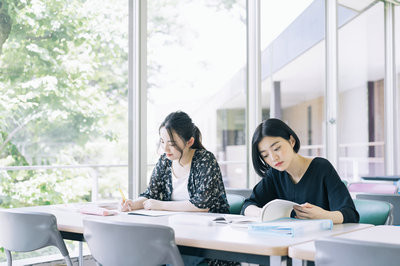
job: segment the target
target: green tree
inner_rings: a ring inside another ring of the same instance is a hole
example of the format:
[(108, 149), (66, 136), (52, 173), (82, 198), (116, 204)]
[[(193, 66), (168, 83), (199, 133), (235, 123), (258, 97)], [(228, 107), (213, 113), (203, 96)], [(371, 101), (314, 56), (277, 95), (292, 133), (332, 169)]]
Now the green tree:
[[(86, 144), (92, 141), (104, 140), (117, 141), (116, 128), (111, 126), (126, 118), (125, 109), (120, 107), (126, 99), (127, 91), (127, 8), (118, 1), (107, 1), (99, 5), (98, 1), (73, 0), (69, 1), (50, 0), (34, 1), (0, 0), (0, 43), (2, 50), (0, 57), (0, 165), (8, 166), (88, 163), (92, 161), (91, 155), (84, 152)], [(17, 195), (19, 191), (12, 191), (24, 181), (26, 185), (42, 187), (38, 191), (54, 191), (55, 184), (62, 181), (53, 173), (30, 171), (9, 171), (1, 174), (3, 198), (18, 198), (21, 205), (27, 197)], [(47, 193), (30, 194), (35, 200), (32, 204), (46, 204), (60, 202), (64, 199), (55, 193), (42, 198)], [(88, 198), (87, 191), (74, 198), (76, 200)], [(45, 179), (49, 175), (46, 186), (33, 180)], [(62, 179), (74, 179), (76, 175), (70, 173)], [(11, 206), (11, 199), (7, 206)]]

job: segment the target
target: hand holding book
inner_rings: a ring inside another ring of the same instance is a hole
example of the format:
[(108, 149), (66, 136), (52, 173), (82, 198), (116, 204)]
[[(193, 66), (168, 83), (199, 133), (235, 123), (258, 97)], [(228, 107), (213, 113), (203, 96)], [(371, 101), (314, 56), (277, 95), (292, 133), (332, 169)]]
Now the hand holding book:
[(321, 219), (322, 217), (326, 218), (325, 217), (328, 212), (325, 210), (315, 205), (308, 203), (304, 203), (304, 204), (297, 206), (295, 206), (293, 207), (296, 213), (296, 214), (295, 218), (304, 219)]
[(290, 217), (292, 211), (294, 207), (301, 207), (301, 205), (291, 201), (279, 199), (276, 199), (269, 202), (262, 208), (259, 220), (263, 222), (267, 221), (271, 221), (282, 218)]
[[(287, 200), (276, 199), (267, 203), (262, 209), (258, 218), (258, 222), (249, 223), (246, 225), (250, 233), (251, 232), (260, 232), (274, 235), (287, 236), (291, 237), (298, 236), (308, 233), (324, 230), (331, 230), (333, 225), (332, 220), (326, 219), (312, 219), (314, 215), (321, 217), (321, 212), (325, 211), (317, 206), (307, 203), (301, 205)], [(298, 219), (289, 218), (293, 209), (296, 211), (296, 218), (302, 218)]]
[(295, 206), (302, 206), (294, 202), (289, 201), (280, 199), (277, 199), (269, 202), (262, 208), (258, 217), (247, 216), (231, 215), (227, 215), (222, 219), (215, 222), (220, 223), (229, 223), (235, 226), (240, 227), (247, 227), (248, 224), (259, 222), (273, 221), (282, 218), (289, 218), (294, 207)]

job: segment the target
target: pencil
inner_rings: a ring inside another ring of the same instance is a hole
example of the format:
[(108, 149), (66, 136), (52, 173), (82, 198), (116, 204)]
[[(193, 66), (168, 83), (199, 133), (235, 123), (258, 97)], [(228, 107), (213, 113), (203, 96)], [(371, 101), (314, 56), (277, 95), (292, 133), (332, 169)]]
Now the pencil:
[(119, 191), (122, 197), (123, 202), (127, 201), (126, 200), (125, 196), (121, 189), (119, 187)]

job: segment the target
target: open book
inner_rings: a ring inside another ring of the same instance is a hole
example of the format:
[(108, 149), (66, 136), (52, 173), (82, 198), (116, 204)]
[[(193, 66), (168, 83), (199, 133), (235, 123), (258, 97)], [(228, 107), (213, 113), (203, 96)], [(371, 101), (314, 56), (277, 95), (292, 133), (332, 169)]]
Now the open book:
[(259, 218), (259, 220), (264, 222), (267, 221), (271, 221), (282, 218), (289, 217), (290, 217), (291, 213), (293, 209), (293, 206), (299, 206), (301, 205), (294, 202), (280, 199), (276, 199), (267, 203), (262, 209), (261, 214)]
[(238, 215), (226, 215), (223, 217), (219, 217), (215, 219), (215, 222), (220, 223), (229, 223), (234, 224), (239, 226), (242, 225), (247, 228), (247, 224), (258, 222), (273, 221), (282, 218), (286, 218), (290, 217), (292, 211), (294, 206), (300, 206), (300, 204), (290, 201), (280, 199), (276, 199), (267, 203), (262, 209), (259, 217), (254, 217)]

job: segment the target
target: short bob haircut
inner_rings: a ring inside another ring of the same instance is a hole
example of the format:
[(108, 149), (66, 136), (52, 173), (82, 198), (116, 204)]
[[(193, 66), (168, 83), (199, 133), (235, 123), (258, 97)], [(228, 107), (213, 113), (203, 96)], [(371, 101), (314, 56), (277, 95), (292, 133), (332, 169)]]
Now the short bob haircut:
[(257, 127), (253, 135), (252, 142), (252, 158), (253, 166), (257, 174), (262, 177), (266, 176), (266, 174), (270, 167), (264, 160), (261, 155), (258, 149), (258, 145), (264, 137), (280, 137), (289, 141), (291, 136), (295, 139), (295, 144), (293, 148), (294, 152), (298, 152), (300, 148), (300, 140), (296, 134), (289, 126), (279, 119), (271, 118), (272, 119), (265, 120)]

